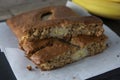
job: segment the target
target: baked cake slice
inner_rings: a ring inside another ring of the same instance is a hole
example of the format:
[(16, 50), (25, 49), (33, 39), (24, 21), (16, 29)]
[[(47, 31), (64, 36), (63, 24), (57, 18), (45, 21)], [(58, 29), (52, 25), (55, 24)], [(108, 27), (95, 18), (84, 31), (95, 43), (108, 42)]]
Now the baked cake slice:
[[(103, 26), (103, 22), (99, 18), (92, 16), (81, 17), (79, 16), (69, 8), (64, 6), (55, 6), (51, 7), (47, 7), (45, 8), (32, 11), (18, 15), (7, 20), (7, 24), (9, 25), (12, 30), (16, 35), (19, 41), (19, 42), (23, 42), (25, 39), (30, 41), (38, 39), (43, 39), (53, 37), (53, 38), (57, 38), (66, 39), (66, 35), (68, 39), (69, 38), (72, 36), (76, 36), (81, 34), (86, 35), (92, 35), (99, 36), (103, 34), (104, 30), (102, 26)], [(48, 16), (49, 14), (49, 17), (48, 18), (44, 20), (42, 19), (44, 16)]]
[[(44, 47), (41, 47), (41, 45), (36, 47), (33, 47), (32, 50), (36, 50), (35, 49), (37, 50), (30, 53), (26, 54), (28, 58), (34, 62), (37, 66), (43, 70), (49, 70), (61, 67), (66, 65), (67, 64), (77, 61), (87, 56), (92, 56), (101, 52), (105, 49), (106, 49), (106, 43), (107, 37), (104, 35), (99, 36), (99, 37), (94, 36), (90, 36), (83, 35), (76, 37), (72, 38), (70, 43), (66, 42), (62, 40), (56, 39), (52, 39), (54, 38), (50, 39), (44, 40), (46, 44), (46, 42), (47, 40), (49, 44), (48, 45), (44, 45)], [(39, 41), (38, 45), (39, 44), (44, 42)], [(28, 50), (29, 52), (29, 49), (25, 49)], [(49, 42), (50, 40), (51, 42), (51, 43)], [(35, 46), (34, 44), (33, 46)]]

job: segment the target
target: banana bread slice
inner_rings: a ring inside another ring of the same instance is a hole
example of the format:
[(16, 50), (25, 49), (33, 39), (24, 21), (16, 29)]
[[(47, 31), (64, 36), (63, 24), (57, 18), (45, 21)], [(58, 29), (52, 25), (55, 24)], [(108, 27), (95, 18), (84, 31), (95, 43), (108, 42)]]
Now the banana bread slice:
[(47, 46), (33, 53), (31, 54), (33, 55), (29, 56), (29, 59), (33, 61), (37, 66), (43, 70), (49, 70), (65, 66), (65, 65), (79, 60), (83, 58), (88, 56), (92, 56), (101, 52), (106, 48), (106, 43), (107, 37), (104, 35), (100, 36), (99, 38), (97, 37), (81, 36), (80, 36), (76, 38), (72, 38), (71, 42), (72, 44), (61, 41), (57, 39), (52, 40), (52, 41), (51, 45), (47, 45)]
[[(36, 10), (21, 14), (17, 16), (13, 17), (12, 18), (7, 20), (7, 24), (9, 25), (12, 30), (16, 35), (20, 43), (25, 40), (25, 39), (30, 41), (38, 39), (43, 39), (53, 37), (62, 38), (60, 39), (65, 39), (65, 37), (69, 35), (69, 37), (74, 36), (76, 36), (81, 34), (88, 35), (92, 35), (99, 36), (103, 34), (103, 26), (102, 28), (103, 22), (99, 18), (92, 16), (81, 17), (79, 16), (69, 8), (64, 6), (54, 6), (52, 7), (48, 7)], [(49, 16), (46, 20), (41, 19), (45, 16)]]

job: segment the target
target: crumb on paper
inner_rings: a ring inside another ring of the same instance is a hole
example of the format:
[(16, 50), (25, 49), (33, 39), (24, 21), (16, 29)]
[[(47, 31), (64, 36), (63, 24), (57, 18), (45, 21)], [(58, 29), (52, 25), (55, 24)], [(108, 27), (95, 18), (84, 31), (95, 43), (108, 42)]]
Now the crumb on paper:
[(107, 43), (106, 46), (109, 47), (110, 45), (111, 44)]
[(32, 70), (32, 66), (31, 65), (27, 65), (27, 68), (30, 72)]
[(36, 69), (38, 69), (38, 66), (35, 66)]
[(117, 55), (117, 57), (120, 57), (120, 55)]
[(76, 79), (76, 77), (73, 77), (73, 79)]
[(108, 47), (110, 47), (112, 43), (110, 42), (109, 42), (105, 45)]

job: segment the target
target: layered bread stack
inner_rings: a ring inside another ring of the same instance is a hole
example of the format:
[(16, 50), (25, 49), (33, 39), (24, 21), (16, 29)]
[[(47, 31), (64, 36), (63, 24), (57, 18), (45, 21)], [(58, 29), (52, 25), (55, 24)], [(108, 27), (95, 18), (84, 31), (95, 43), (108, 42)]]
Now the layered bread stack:
[(65, 65), (79, 60), (87, 56), (91, 56), (101, 52), (106, 48), (106, 42), (107, 38), (106, 35), (103, 34), (104, 30), (102, 26), (103, 26), (103, 22), (98, 18), (93, 16), (89, 16), (81, 17), (70, 9), (70, 8), (63, 6), (51, 6), (53, 7), (48, 7), (32, 11), (24, 13), (7, 20), (7, 23), (10, 27), (17, 37), (19, 42), (20, 48), (25, 51), (25, 55), (38, 66), (42, 70), (49, 70), (61, 67)]

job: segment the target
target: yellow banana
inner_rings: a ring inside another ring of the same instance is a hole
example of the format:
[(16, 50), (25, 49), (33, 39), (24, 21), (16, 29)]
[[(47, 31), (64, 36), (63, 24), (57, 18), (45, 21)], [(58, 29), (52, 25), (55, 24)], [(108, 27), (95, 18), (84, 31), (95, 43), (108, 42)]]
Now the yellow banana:
[(89, 11), (90, 12), (97, 15), (108, 18), (116, 19), (120, 19), (120, 3), (118, 2), (119, 3), (115, 2), (111, 2), (114, 0), (72, 0), (73, 2), (83, 7)]

